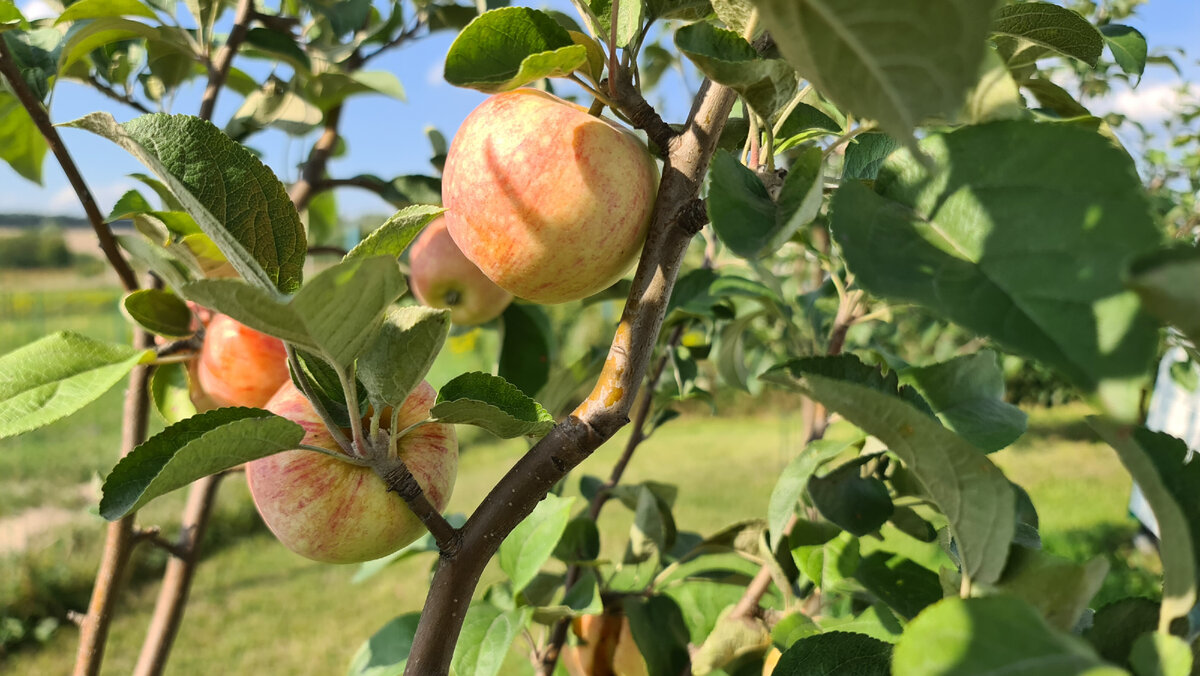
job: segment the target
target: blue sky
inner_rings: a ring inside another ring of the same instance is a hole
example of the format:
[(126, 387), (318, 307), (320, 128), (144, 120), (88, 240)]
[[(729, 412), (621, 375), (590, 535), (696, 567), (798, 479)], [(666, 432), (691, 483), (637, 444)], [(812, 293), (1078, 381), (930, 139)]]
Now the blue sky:
[[(433, 125), (449, 137), (484, 94), (451, 86), (441, 78), (442, 63), (454, 34), (443, 32), (420, 40), (378, 58), (370, 68), (392, 71), (407, 90), (407, 103), (383, 96), (362, 96), (351, 99), (344, 112), (341, 129), (349, 152), (330, 163), (329, 174), (338, 178), (367, 172), (386, 177), (409, 173), (430, 173), (429, 146), (423, 131)], [(1152, 52), (1176, 46), (1186, 49), (1189, 55), (1179, 60), (1188, 80), (1200, 83), (1200, 67), (1195, 62), (1200, 53), (1200, 0), (1149, 0), (1128, 23), (1145, 33)], [(136, 184), (125, 176), (145, 169), (113, 144), (81, 131), (64, 128), (60, 133), (104, 211)], [(0, 212), (83, 215), (53, 156), (47, 155), (42, 187), (25, 180), (0, 163)], [(1168, 105), (1179, 80), (1171, 69), (1151, 67), (1137, 90), (1115, 92), (1104, 102), (1093, 102), (1094, 111), (1116, 110), (1150, 122)], [(108, 110), (122, 121), (138, 115), (134, 110), (114, 103), (81, 84), (64, 80), (55, 90), (50, 115), (55, 122), (68, 121), (97, 110)], [(294, 179), (312, 138), (295, 139), (273, 130), (253, 136), (250, 144), (263, 153), (264, 159), (286, 183)], [(687, 113), (686, 85), (677, 74), (669, 74), (651, 99), (671, 122)], [(338, 191), (339, 206), (344, 217), (353, 218), (364, 213), (391, 213), (391, 206), (369, 193), (355, 188)], [(195, 114), (202, 89), (198, 83), (182, 91), (169, 110), (173, 112)], [(242, 102), (236, 94), (224, 92), (219, 100), (214, 120), (223, 125)], [(237, 65), (255, 74), (266, 73), (269, 66), (242, 58)], [(550, 6), (573, 14), (565, 1), (555, 1)], [(579, 90), (564, 82), (563, 91)]]

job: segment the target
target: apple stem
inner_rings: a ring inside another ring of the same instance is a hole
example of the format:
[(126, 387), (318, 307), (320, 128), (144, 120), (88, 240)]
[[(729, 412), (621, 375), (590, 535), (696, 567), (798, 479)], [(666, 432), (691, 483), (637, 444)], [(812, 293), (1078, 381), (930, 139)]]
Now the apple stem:
[(392, 433), (393, 446), (402, 438), (413, 430), (425, 424), (436, 422), (435, 418), (427, 418), (410, 425), (398, 433)]
[(361, 458), (366, 456), (368, 447), (364, 433), (361, 415), (358, 414), (359, 404), (353, 366), (346, 370), (339, 365), (333, 365), (336, 371), (343, 390), (344, 397), (347, 405), (353, 438), (352, 455)]
[(375, 472), (383, 479), (389, 491), (397, 493), (432, 535), (442, 555), (452, 557), (457, 554), (461, 546), (461, 532), (450, 524), (427, 498), (420, 485), (402, 460), (397, 457), (388, 457), (374, 465)]
[(296, 447), (300, 449), (315, 452), (352, 464), (359, 466), (370, 466), (364, 459), (352, 456), (311, 445), (301, 444)]

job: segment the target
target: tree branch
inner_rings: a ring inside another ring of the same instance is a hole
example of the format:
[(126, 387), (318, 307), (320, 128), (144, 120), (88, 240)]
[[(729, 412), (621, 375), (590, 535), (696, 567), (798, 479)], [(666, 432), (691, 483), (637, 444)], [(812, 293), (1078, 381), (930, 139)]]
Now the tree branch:
[(131, 107), (144, 114), (150, 114), (154, 111), (152, 111), (144, 105), (127, 94), (121, 94), (89, 73), (86, 82), (102, 94), (115, 101)]
[(463, 541), (457, 555), (442, 554), (421, 617), (405, 674), (434, 676), (448, 673), (453, 647), (483, 569), (506, 537), (562, 477), (628, 422), (628, 414), (643, 378), (665, 315), (666, 306), (691, 236), (676, 225), (681, 206), (696, 198), (718, 138), (737, 96), (728, 88), (705, 81), (695, 101), (687, 125), (667, 157), (649, 231), (623, 314), (602, 372), (590, 396), (527, 452), (492, 490), (461, 530)]
[(199, 479), (190, 486), (186, 505), (183, 514), (179, 538), (170, 551), (174, 554), (168, 562), (154, 612), (133, 675), (138, 676), (150, 676), (162, 673), (182, 620), (200, 552), (200, 545), (209, 521), (222, 474), (216, 474)]
[(437, 544), (440, 551), (449, 556), (454, 556), (458, 551), (461, 544), (460, 532), (449, 523), (427, 498), (418, 482), (401, 459), (395, 458), (386, 463), (390, 466), (377, 468), (378, 473), (387, 486), (389, 491), (395, 492), (404, 499), (409, 508), (429, 531)]
[(247, 35), (249, 24), (255, 15), (253, 0), (239, 0), (234, 20), (234, 24), (226, 41), (218, 55), (203, 95), (199, 109), (198, 116), (206, 120), (211, 120), (214, 110), (217, 97), (225, 83), (235, 55)]
[[(99, 674), (108, 635), (126, 566), (135, 541), (134, 528), (135, 515), (131, 514), (108, 525), (100, 566), (95, 579), (87, 613), (80, 620), (80, 641), (73, 676), (93, 676)], [(145, 440), (148, 426), (149, 401), (147, 391), (150, 367), (142, 365), (134, 368), (130, 375), (124, 403), (120, 457), (124, 457)], [(135, 326), (133, 344), (140, 349), (153, 348), (153, 335)]]
[(663, 153), (669, 153), (671, 144), (680, 134), (667, 124), (653, 107), (649, 104), (638, 90), (628, 79), (610, 74), (610, 81), (616, 81), (616, 90), (613, 94), (613, 100), (627, 117), (633, 126), (646, 132), (649, 139)]
[(314, 145), (304, 165), (300, 179), (290, 189), (289, 196), (298, 211), (303, 211), (318, 191), (317, 186), (322, 185), (328, 161), (336, 145), (342, 108), (340, 103), (326, 112), (323, 132)]
[(44, 107), (29, 89), (6, 42), (0, 39), (0, 72), (8, 82), (11, 89), (32, 119), (58, 161), (77, 196), (98, 238), (99, 245), (126, 291), (133, 291), (139, 288), (136, 275), (119, 250), (115, 239), (83, 178), (52, 123)]

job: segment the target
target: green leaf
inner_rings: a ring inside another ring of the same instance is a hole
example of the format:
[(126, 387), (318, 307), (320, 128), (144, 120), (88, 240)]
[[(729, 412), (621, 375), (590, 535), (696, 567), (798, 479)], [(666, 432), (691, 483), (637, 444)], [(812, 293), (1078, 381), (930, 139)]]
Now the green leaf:
[(905, 557), (880, 550), (872, 553), (861, 560), (854, 576), (866, 589), (905, 619), (911, 619), (928, 606), (942, 599), (942, 587), (937, 574)]
[(689, 634), (678, 604), (668, 596), (659, 595), (646, 598), (627, 596), (623, 602), (623, 608), (630, 624), (630, 629), (639, 651), (645, 660), (649, 676), (677, 676), (684, 672), (689, 662), (688, 648)]
[(1138, 259), (1132, 264), (1127, 283), (1139, 296), (1146, 310), (1157, 318), (1178, 328), (1195, 344), (1200, 345), (1200, 288), (1200, 249), (1188, 246), (1153, 252)]
[(544, 12), (524, 7), (507, 7), (482, 13), (462, 31), (451, 46), (446, 58), (444, 76), (453, 85), (472, 88), (488, 93), (508, 91), (545, 77), (564, 77), (587, 64), (587, 48), (573, 42), (568, 32)]
[(402, 404), (415, 387), (422, 382), (440, 351), (450, 330), (449, 311), (418, 306), (390, 308), (386, 313), (382, 324), (374, 339), (358, 359), (357, 372), (374, 401), (394, 406)]
[(183, 115), (148, 114), (119, 125), (108, 113), (95, 113), (66, 124), (93, 132), (120, 145), (153, 171), (172, 191), (201, 228), (213, 240), (243, 278), (261, 288), (292, 294), (300, 285), (307, 245), (300, 219), (282, 184), (259, 159), (207, 121)]
[(1159, 628), (1165, 630), (1173, 619), (1186, 615), (1196, 603), (1200, 556), (1200, 463), (1187, 462), (1189, 450), (1183, 441), (1162, 432), (1153, 432), (1143, 427), (1122, 427), (1099, 417), (1089, 417), (1088, 422), (1097, 433), (1115, 449), (1120, 459), (1144, 494), (1158, 523), (1163, 574), (1163, 592)]
[(805, 142), (829, 135), (838, 134), (841, 130), (840, 125), (827, 115), (815, 107), (805, 103), (799, 103), (786, 118), (775, 138), (775, 153), (781, 153)]
[(1009, 482), (981, 451), (941, 425), (936, 419), (899, 397), (871, 387), (805, 371), (821, 366), (822, 360), (797, 360), (767, 372), (762, 378), (803, 392), (883, 442), (899, 458), (918, 480), (926, 493), (947, 517), (966, 573), (973, 582), (988, 583), (996, 581), (1001, 575), (1015, 528), (1016, 498)]
[(1154, 632), (1142, 635), (1134, 642), (1130, 656), (1130, 664), (1137, 676), (1188, 676), (1192, 673), (1193, 653), (1188, 643), (1178, 637), (1164, 633)]
[(139, 0), (80, 0), (65, 9), (54, 22), (57, 24), (85, 19), (127, 16), (138, 16), (153, 19), (157, 18), (154, 12)]
[(992, 121), (1010, 119), (1020, 119), (1026, 115), (1026, 105), (1016, 81), (1008, 67), (995, 51), (989, 50), (982, 65), (979, 81), (968, 94), (964, 112), (965, 121), (971, 124), (980, 124)]
[[(641, 28), (644, 7), (642, 0), (631, 0), (619, 4), (617, 21), (616, 46), (620, 48), (627, 48), (636, 37)], [(611, 12), (612, 0), (587, 0), (588, 8), (594, 18), (592, 22), (597, 34), (607, 43), (611, 30)]]
[(5, 32), (0, 38), (8, 47), (13, 61), (33, 95), (44, 103), (50, 92), (52, 84), (58, 75), (58, 62), (63, 46), (63, 37), (60, 30), (49, 28), (26, 31), (15, 31)]
[[(336, 425), (346, 428), (351, 426), (351, 416), (341, 381), (336, 370), (321, 358), (303, 350), (296, 350), (296, 356), (301, 368), (298, 373), (289, 360), (288, 367), (289, 375), (293, 384), (303, 392), (305, 380), (311, 388), (316, 398)], [(361, 382), (356, 382), (359, 409), (354, 416), (359, 419), (366, 415), (369, 403), (367, 391)]]
[(321, 349), (311, 338), (303, 321), (289, 305), (280, 302), (269, 293), (239, 280), (229, 279), (202, 279), (184, 285), (181, 290), (183, 296), (204, 306), (231, 317), (251, 328), (318, 353)]
[(871, 533), (877, 533), (879, 528), (891, 518), (894, 508), (886, 485), (876, 476), (861, 477), (861, 466), (876, 458), (873, 456), (861, 456), (836, 468), (824, 476), (811, 476), (807, 488), (814, 505), (826, 519), (854, 535), (861, 537)]
[(73, 332), (60, 332), (49, 335), (0, 357), (0, 438), (10, 437), (46, 425), (75, 412), (93, 401), (119, 381), (138, 364), (149, 361), (154, 355), (153, 350), (140, 350), (129, 346), (99, 342)]
[(743, 37), (734, 31), (716, 27), (706, 22), (697, 22), (682, 27), (675, 34), (675, 44), (707, 77), (736, 91), (762, 119), (771, 121), (796, 93), (797, 81), (795, 71), (785, 60), (762, 58)]
[(776, 208), (763, 183), (753, 171), (742, 164), (732, 152), (718, 149), (713, 158), (710, 170), (710, 188), (707, 203), (707, 211), (714, 230), (723, 243), (732, 251), (743, 258), (754, 259), (769, 252), (766, 248), (775, 229)]
[(427, 225), (444, 213), (444, 208), (422, 204), (409, 206), (397, 212), (348, 253), (345, 260), (381, 255), (386, 255), (398, 258)]
[(982, 0), (755, 0), (763, 23), (775, 39), (783, 55), (805, 79), (840, 108), (861, 118), (875, 119), (883, 130), (901, 139), (910, 139), (914, 130), (927, 116), (950, 116), (959, 109), (969, 88), (975, 84), (985, 49), (993, 2)]
[(384, 311), (405, 289), (405, 281), (394, 258), (384, 256), (375, 256), (367, 258), (356, 258), (341, 262), (323, 271), (304, 285), (289, 306), (302, 321), (310, 340), (336, 365), (347, 369), (373, 340), (384, 319)]
[(498, 674), (513, 641), (523, 628), (527, 625), (532, 614), (532, 609), (528, 608), (507, 611), (503, 611), (485, 602), (477, 601), (470, 604), (452, 659), (452, 668), (455, 673), (474, 676), (494, 676)]
[(1123, 670), (1105, 665), (1085, 643), (1075, 637), (1056, 631), (1045, 622), (1039, 613), (1019, 599), (998, 596), (972, 599), (948, 598), (927, 609), (908, 625), (895, 649), (892, 667), (894, 676), (996, 676), (1011, 674), (1026, 676), (1128, 676)]
[(1104, 46), (1104, 40), (1099, 31), (1081, 15), (1069, 9), (1045, 2), (1029, 2), (1003, 6), (997, 12), (992, 27), (994, 33), (1029, 42), (1082, 61), (1092, 67), (1096, 66)]
[(157, 366), (152, 373), (149, 387), (150, 397), (155, 409), (168, 425), (179, 422), (196, 414), (196, 409), (190, 395), (190, 383), (187, 368), (183, 363), (169, 363)]
[(1027, 416), (1020, 409), (1004, 401), (1004, 376), (994, 352), (983, 350), (976, 353), (929, 366), (908, 368), (900, 373), (901, 382), (912, 385), (931, 406), (938, 417), (947, 427), (986, 452), (999, 450), (1014, 442), (1026, 430)]
[(764, 649), (770, 646), (770, 634), (764, 622), (751, 618), (729, 618), (734, 606), (730, 605), (720, 616), (713, 629), (691, 656), (692, 673), (698, 676), (704, 676), (715, 673), (724, 674), (722, 668), (749, 654), (761, 654)]
[(595, 522), (586, 516), (580, 516), (571, 520), (567, 525), (553, 552), (553, 556), (567, 563), (573, 563), (591, 561), (595, 560), (600, 554), (600, 535)]
[(171, 292), (158, 289), (142, 289), (126, 295), (121, 304), (125, 312), (131, 319), (150, 332), (169, 338), (182, 338), (192, 334), (192, 313), (184, 301)]
[(284, 61), (305, 71), (311, 71), (311, 63), (309, 57), (290, 34), (261, 27), (253, 27), (248, 30), (245, 38), (246, 44)]
[(355, 654), (349, 666), (348, 676), (401, 676), (406, 666), (420, 618), (420, 612), (413, 612), (396, 617), (381, 628), (364, 643)]
[(532, 513), (513, 529), (500, 546), (498, 554), (500, 567), (511, 579), (514, 592), (519, 592), (535, 577), (538, 571), (552, 555), (570, 520), (570, 510), (576, 498), (572, 497), (565, 498), (550, 494), (536, 505)]
[[(927, 137), (920, 145), (933, 167), (927, 170), (908, 150), (892, 154), (879, 172), (873, 191), (860, 182), (844, 182), (833, 199), (832, 230), (861, 286), (883, 298), (913, 302), (1053, 367), (1082, 387), (1096, 391), (1107, 408), (1124, 417), (1136, 412), (1137, 399), (1156, 346), (1156, 327), (1140, 310), (1136, 296), (1125, 291), (1120, 275), (1127, 259), (1154, 246), (1159, 239), (1141, 183), (1128, 156), (1099, 135), (1074, 127), (1023, 122), (998, 122)], [(1026, 197), (1012, 201), (1015, 190)]]
[(718, 149), (711, 165), (710, 189), (707, 201), (707, 210), (717, 236), (737, 255), (752, 260), (773, 254), (794, 235), (797, 230), (814, 219), (821, 207), (823, 183), (821, 152), (819, 148), (810, 148), (797, 156), (778, 194), (778, 205), (769, 195), (762, 181), (753, 171), (741, 164), (733, 153)]
[(0, 90), (0, 159), (4, 160), (17, 174), (28, 180), (41, 185), (43, 164), (48, 145), (31, 118), (16, 97)]
[(133, 20), (115, 17), (108, 17), (93, 20), (78, 30), (72, 31), (60, 55), (59, 72), (68, 72), (75, 63), (85, 58), (94, 50), (118, 42), (135, 39), (175, 41), (179, 37), (174, 29), (149, 25)]
[(1003, 576), (996, 586), (1001, 591), (1022, 599), (1041, 612), (1047, 622), (1061, 631), (1070, 632), (1076, 627), (1088, 604), (1099, 590), (1109, 569), (1108, 561), (1100, 556), (1081, 564), (1026, 547), (1014, 546)]
[(886, 134), (872, 132), (859, 135), (846, 148), (843, 166), (842, 180), (844, 182), (856, 179), (875, 180), (885, 159), (901, 145), (894, 138)]
[(795, 511), (796, 506), (810, 478), (822, 464), (842, 453), (846, 449), (859, 441), (858, 439), (840, 440), (821, 439), (809, 443), (781, 472), (770, 497), (767, 515), (770, 534), (770, 549), (775, 550), (781, 541), (786, 524)]
[(181, 291), (191, 278), (198, 276), (198, 272), (194, 273), (189, 267), (179, 260), (177, 255), (158, 244), (150, 241), (139, 233), (132, 235), (116, 235), (116, 242), (130, 255), (135, 268), (152, 271), (163, 280), (168, 287)]
[(812, 674), (837, 674), (841, 676), (888, 676), (892, 648), (890, 644), (862, 634), (834, 631), (801, 638), (783, 653), (773, 672), (773, 676), (806, 676)]
[(1100, 656), (1107, 661), (1123, 665), (1128, 664), (1130, 654), (1135, 640), (1144, 633), (1156, 631), (1160, 611), (1160, 604), (1147, 598), (1129, 597), (1108, 604), (1098, 610), (1093, 617), (1092, 625), (1083, 634), (1083, 638), (1090, 642)]
[(1135, 75), (1140, 79), (1144, 71), (1147, 61), (1147, 45), (1146, 40), (1142, 33), (1136, 29), (1129, 26), (1111, 23), (1100, 27), (1100, 31), (1116, 62), (1126, 74)]
[(439, 422), (477, 425), (502, 438), (511, 438), (521, 436), (542, 437), (554, 427), (554, 420), (542, 406), (502, 378), (481, 372), (473, 372), (460, 375), (446, 383), (438, 393), (437, 402), (431, 411), (431, 416)]
[(15, 28), (26, 30), (30, 26), (14, 3), (10, 0), (0, 0), (0, 32)]
[(155, 211), (154, 207), (136, 190), (130, 190), (122, 195), (114, 205), (106, 219), (108, 223), (136, 215)]
[(99, 514), (106, 519), (114, 521), (136, 510), (152, 499), (189, 484), (198, 479), (274, 453), (296, 448), (305, 435), (304, 428), (282, 417), (259, 409), (243, 408), (222, 408), (197, 415), (172, 425), (140, 445), (119, 461), (104, 482)]
[(537, 305), (521, 303), (509, 303), (502, 315), (503, 329), (498, 368), (498, 374), (516, 386), (523, 392), (531, 397), (536, 395), (548, 381), (550, 374), (551, 332), (549, 319), (543, 309)]
[(622, 563), (640, 563), (669, 550), (675, 538), (675, 527), (669, 504), (662, 500), (646, 484), (636, 487), (636, 502), (633, 507), (634, 511), (634, 521), (630, 528), (630, 536)]

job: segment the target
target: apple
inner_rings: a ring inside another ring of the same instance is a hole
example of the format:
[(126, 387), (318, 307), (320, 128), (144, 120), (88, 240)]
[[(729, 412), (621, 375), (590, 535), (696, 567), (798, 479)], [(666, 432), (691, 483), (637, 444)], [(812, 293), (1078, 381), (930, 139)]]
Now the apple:
[(226, 315), (216, 314), (207, 324), (203, 346), (195, 370), (196, 378), (205, 395), (219, 406), (243, 406), (261, 408), (284, 383), (290, 380), (285, 347), (282, 341), (249, 328)]
[[(297, 448), (247, 463), (246, 475), (252, 497), (260, 515), (282, 544), (297, 554), (319, 561), (334, 563), (356, 563), (383, 557), (416, 540), (426, 529), (398, 494), (389, 492), (383, 480), (371, 467), (309, 450)], [(397, 455), (404, 462), (438, 511), (444, 509), (453, 489), (458, 463), (457, 439), (452, 425), (429, 423), (416, 427), (398, 440)], [(341, 455), (342, 451), (306, 397), (288, 379), (265, 405), (266, 409), (301, 425), (306, 431), (302, 444), (320, 447)], [(401, 406), (398, 421), (401, 430), (427, 418), (437, 395), (429, 383), (422, 382)], [(383, 419), (390, 424), (390, 410), (385, 410)]]
[(626, 272), (639, 254), (654, 206), (658, 181), (657, 166), (643, 143), (629, 131), (578, 106), (541, 91), (520, 89), (489, 97), (467, 117), (453, 139), (444, 167), (442, 195), (448, 232), (465, 255), (497, 285), (518, 297), (544, 304), (560, 303), (583, 298), (610, 286)]
[(438, 218), (426, 227), (410, 249), (410, 264), (411, 286), (418, 301), (429, 307), (450, 309), (452, 323), (462, 326), (471, 326), (485, 323), (500, 315), (514, 297), (487, 278), (461, 251), (450, 236), (444, 218)]
[(578, 645), (565, 645), (562, 655), (563, 664), (570, 676), (648, 676), (649, 670), (630, 629), (628, 618), (622, 614), (608, 612), (598, 615), (585, 615), (577, 617), (572, 621), (572, 629), (580, 641)]

